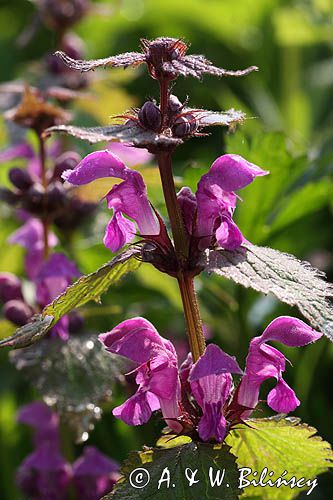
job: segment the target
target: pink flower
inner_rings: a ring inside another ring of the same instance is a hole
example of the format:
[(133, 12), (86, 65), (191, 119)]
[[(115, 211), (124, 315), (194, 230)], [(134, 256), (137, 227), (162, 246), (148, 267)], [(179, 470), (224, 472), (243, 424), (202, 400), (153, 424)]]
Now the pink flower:
[(243, 237), (239, 229), (232, 219), (236, 205), (237, 195), (233, 192), (248, 185), (258, 176), (263, 176), (269, 173), (247, 161), (239, 155), (227, 154), (216, 159), (207, 173), (199, 181), (195, 196), (188, 187), (182, 188), (178, 194), (178, 200), (181, 206), (185, 225), (189, 234), (197, 240), (199, 249), (204, 250), (216, 242), (223, 248), (232, 250), (240, 246), (243, 241)]
[[(81, 161), (74, 170), (64, 172), (63, 178), (74, 185), (82, 185), (90, 183), (96, 179), (110, 177), (119, 178), (124, 181), (119, 184), (115, 184), (106, 196), (108, 207), (113, 209), (113, 216), (106, 229), (104, 240), (104, 244), (114, 252), (118, 251), (125, 244), (131, 242), (135, 237), (136, 232), (135, 223), (143, 236), (150, 235), (158, 235), (160, 231), (159, 223), (150, 205), (147, 195), (146, 187), (140, 173), (127, 167), (118, 157), (107, 150), (95, 152), (90, 154)], [(135, 224), (126, 218), (125, 216), (133, 220)]]

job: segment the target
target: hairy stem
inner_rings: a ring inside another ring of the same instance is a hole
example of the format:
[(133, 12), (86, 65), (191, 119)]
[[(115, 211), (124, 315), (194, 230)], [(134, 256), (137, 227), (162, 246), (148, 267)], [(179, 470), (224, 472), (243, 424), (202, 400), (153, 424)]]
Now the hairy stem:
[[(193, 278), (186, 272), (189, 253), (189, 238), (186, 231), (180, 207), (177, 198), (172, 169), (172, 161), (171, 152), (166, 151), (162, 151), (157, 154), (157, 157), (164, 196), (169, 218), (177, 257), (179, 266), (179, 272), (177, 278), (182, 300), (190, 347), (194, 363), (205, 352), (205, 341), (203, 333), (199, 307), (195, 291)], [(160, 81), (160, 108), (162, 116), (162, 128), (166, 124), (168, 108), (169, 87), (167, 81)]]
[(41, 180), (45, 191), (44, 204), (44, 211), (42, 219), (43, 227), (44, 252), (44, 259), (47, 260), (49, 253), (49, 222), (46, 214), (47, 194), (47, 190), (48, 184), (46, 172), (46, 159), (45, 146), (45, 142), (41, 135), (38, 133), (39, 147), (39, 155), (41, 170)]
[(168, 152), (160, 152), (157, 156), (162, 186), (167, 210), (170, 222), (176, 253), (181, 266), (185, 262), (188, 256), (188, 238), (186, 233), (182, 216), (178, 202), (176, 192), (172, 170), (172, 165), (171, 154)]
[(178, 282), (183, 304), (185, 319), (186, 319), (189, 342), (193, 360), (195, 362), (202, 356), (205, 350), (205, 340), (202, 328), (202, 324), (199, 307), (195, 291), (193, 278), (185, 275), (183, 275), (178, 278)]

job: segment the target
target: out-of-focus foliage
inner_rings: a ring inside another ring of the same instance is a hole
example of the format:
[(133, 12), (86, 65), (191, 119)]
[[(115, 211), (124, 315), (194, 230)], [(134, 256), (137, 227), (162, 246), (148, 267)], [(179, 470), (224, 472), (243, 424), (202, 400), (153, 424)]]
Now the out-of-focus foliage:
[[(175, 92), (183, 100), (190, 95), (189, 106), (220, 110), (232, 107), (246, 111), (248, 119), (235, 134), (226, 135), (218, 128), (209, 137), (194, 139), (179, 148), (175, 157), (175, 169), (180, 185), (184, 182), (194, 188), (198, 180), (216, 157), (226, 151), (240, 154), (272, 173), (240, 192), (243, 202), (238, 204), (236, 220), (244, 235), (254, 244), (267, 245), (309, 260), (333, 278), (332, 254), (333, 246), (333, 112), (331, 104), (333, 96), (332, 0), (213, 0), (206, 2), (195, 0), (115, 0), (95, 3), (95, 10), (77, 25), (76, 31), (87, 43), (88, 57), (103, 57), (115, 53), (138, 49), (138, 38), (165, 35), (185, 38), (191, 41), (191, 53), (203, 53), (222, 68), (235, 69), (257, 64), (259, 72), (240, 79), (214, 79), (206, 76), (202, 81), (179, 79)], [(144, 314), (165, 337), (184, 338), (184, 325), (177, 288), (171, 278), (163, 277), (151, 267), (144, 265), (139, 271), (123, 280), (114, 295), (112, 290), (104, 295), (102, 305), (84, 305), (82, 312), (92, 333), (108, 331), (123, 319)], [(295, 310), (277, 302), (274, 298), (243, 289), (218, 276), (203, 276), (197, 283), (205, 323), (225, 351), (244, 360), (250, 339), (279, 314), (299, 314)], [(332, 441), (333, 398), (326, 382), (332, 378), (333, 347), (323, 340), (302, 350), (283, 348), (294, 367), (288, 370), (288, 379), (303, 403), (295, 413), (317, 428), (322, 438)], [(12, 479), (15, 469), (29, 451), (26, 430), (14, 422), (17, 408), (37, 395), (33, 384), (29, 385), (8, 361), (8, 352), (0, 352), (0, 481), (3, 499), (14, 500), (19, 497)], [(87, 126), (110, 124), (110, 116), (142, 103), (150, 96), (156, 97), (159, 91), (142, 68), (132, 71), (102, 70), (96, 74), (96, 80), (85, 96), (75, 101), (74, 123)], [(27, 46), (21, 48), (16, 41), (32, 18), (35, 9), (33, 4), (25, 0), (3, 0), (0, 5), (0, 82), (25, 78), (33, 83), (38, 73), (38, 61), (47, 51), (52, 52), (56, 45), (54, 34), (41, 26)], [(90, 440), (118, 461), (124, 460), (129, 451), (153, 442), (163, 424), (157, 420), (138, 429), (129, 427), (114, 418), (106, 405), (103, 419), (96, 424)], [(83, 273), (93, 272), (113, 257), (101, 243), (104, 229), (109, 217), (105, 209), (92, 224), (62, 243), (76, 260)], [(0, 245), (1, 249), (0, 271), (22, 273), (22, 249), (5, 242), (17, 225), (8, 209), (1, 203)], [(156, 170), (153, 166), (142, 170), (153, 202), (163, 212)], [(332, 476), (320, 477), (315, 498), (328, 498)], [(0, 120), (0, 148), (5, 148), (11, 135)], [(103, 185), (81, 193), (95, 200), (106, 192)], [(19, 164), (11, 162), (0, 167), (0, 184), (6, 186), (8, 169)], [(66, 438), (65, 453), (70, 460), (80, 452)], [(83, 154), (93, 150), (91, 146), (79, 141), (68, 139)], [(1, 338), (9, 333), (10, 325), (1, 322)], [(115, 389), (114, 406), (125, 399)], [(66, 427), (63, 432), (75, 437)]]

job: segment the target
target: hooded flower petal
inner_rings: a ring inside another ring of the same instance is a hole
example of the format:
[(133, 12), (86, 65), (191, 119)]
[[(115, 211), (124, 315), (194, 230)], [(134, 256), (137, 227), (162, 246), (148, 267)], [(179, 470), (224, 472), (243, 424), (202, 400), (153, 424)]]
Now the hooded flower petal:
[(262, 169), (256, 165), (247, 161), (239, 155), (233, 154), (227, 154), (222, 156), (221, 156), (214, 161), (209, 172), (209, 174), (222, 189), (229, 192), (235, 191), (243, 188), (249, 184), (258, 176), (263, 176), (269, 174), (269, 172)]
[(113, 177), (123, 179), (127, 179), (130, 174), (131, 174), (132, 170), (127, 168), (122, 161), (118, 157), (107, 150), (101, 151), (94, 152), (88, 155), (72, 170), (67, 170), (62, 174), (63, 179), (74, 185), (82, 185), (87, 184), (97, 179), (102, 178)]
[(195, 398), (203, 411), (203, 415), (199, 422), (198, 431), (202, 440), (206, 441), (211, 439), (215, 439), (219, 442), (223, 441), (226, 434), (226, 428), (227, 424), (223, 412), (223, 408), (229, 396), (232, 385), (232, 380), (231, 373), (242, 373), (237, 361), (232, 357), (225, 353), (216, 345), (210, 344), (203, 355), (193, 366), (190, 372), (189, 379), (192, 391)]
[(242, 371), (235, 358), (222, 351), (216, 344), (209, 344), (207, 347), (205, 352), (193, 366), (190, 376), (190, 381), (194, 381), (207, 376), (214, 375), (219, 375), (223, 373), (229, 373), (242, 374)]
[(153, 325), (145, 319), (140, 317), (136, 317), (122, 322), (109, 332), (99, 335), (99, 339), (107, 350), (112, 353), (118, 354), (140, 364), (148, 362), (152, 357), (165, 352), (167, 341), (161, 337)]
[(207, 174), (203, 175), (198, 184), (198, 189), (196, 194), (197, 202), (197, 219), (195, 235), (200, 238), (199, 248), (203, 250), (211, 245), (213, 235), (222, 247), (231, 250), (237, 248), (243, 241), (243, 237), (240, 231), (236, 225), (232, 220), (232, 216), (236, 206), (236, 196), (233, 191), (243, 188), (254, 180), (258, 176), (262, 176), (269, 173), (261, 169), (238, 155), (223, 155), (215, 160)]
[(246, 363), (245, 375), (242, 379), (238, 389), (237, 400), (239, 404), (250, 409), (243, 412), (242, 418), (247, 418), (258, 403), (260, 387), (263, 381), (272, 377), (276, 378), (277, 384), (275, 388), (269, 393), (267, 401), (268, 405), (275, 411), (281, 411), (285, 413), (292, 411), (300, 404), (294, 392), (285, 382), (282, 377), (282, 374), (285, 370), (285, 357), (281, 352), (265, 343), (267, 341), (274, 340), (289, 346), (302, 346), (310, 343), (321, 337), (321, 334), (312, 329), (302, 321), (291, 317), (286, 316), (277, 318), (270, 323), (261, 336), (255, 338), (251, 341)]

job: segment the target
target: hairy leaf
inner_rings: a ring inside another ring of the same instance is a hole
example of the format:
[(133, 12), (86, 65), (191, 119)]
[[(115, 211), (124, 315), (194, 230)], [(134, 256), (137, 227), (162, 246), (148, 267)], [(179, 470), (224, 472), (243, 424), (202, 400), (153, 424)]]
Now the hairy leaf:
[(141, 254), (139, 249), (131, 248), (116, 256), (109, 262), (96, 271), (80, 278), (72, 285), (67, 288), (64, 292), (43, 310), (43, 316), (49, 315), (53, 316), (55, 323), (63, 316), (73, 309), (83, 305), (91, 300), (99, 301), (101, 296), (111, 285), (116, 283), (126, 274), (137, 269), (141, 263), (136, 257)]
[[(247, 421), (250, 427), (242, 426), (236, 430), (231, 431), (226, 440), (227, 444), (231, 446), (231, 450), (237, 457), (237, 463), (240, 468), (249, 468), (258, 474), (245, 476), (248, 471), (243, 472), (243, 477), (240, 469), (240, 486), (244, 487), (242, 498), (256, 497), (265, 500), (289, 500), (297, 496), (300, 492), (300, 488), (282, 485), (278, 489), (276, 486), (256, 487), (245, 482), (253, 480), (259, 481), (260, 475), (265, 467), (268, 469), (265, 481), (269, 479), (273, 482), (283, 475), (286, 480), (290, 479), (294, 476), (297, 480), (304, 478), (303, 483), (299, 483), (305, 491), (309, 491), (311, 484), (305, 484), (332, 466), (333, 453), (329, 444), (316, 435), (317, 430), (301, 422), (296, 418), (282, 418), (278, 416), (273, 418), (251, 419)], [(268, 476), (272, 470), (275, 475)], [(288, 471), (284, 476), (284, 471)]]
[(39, 341), (44, 337), (51, 327), (54, 317), (47, 315), (43, 317), (42, 315), (36, 315), (31, 322), (17, 329), (14, 334), (0, 341), (0, 347), (11, 347), (17, 349), (26, 347), (31, 345)]
[(333, 286), (325, 281), (323, 273), (314, 268), (308, 263), (300, 260), (289, 254), (280, 252), (274, 249), (247, 244), (233, 251), (222, 250), (206, 252), (206, 271), (213, 272), (232, 280), (241, 285), (266, 294), (271, 292), (280, 300), (292, 306), (297, 306), (301, 312), (310, 322), (312, 326), (320, 330), (333, 341), (333, 309), (329, 302), (329, 298), (333, 296)]
[(111, 285), (116, 283), (126, 274), (137, 269), (141, 263), (136, 257), (140, 254), (140, 250), (133, 247), (116, 256), (109, 262), (96, 271), (80, 278), (72, 285), (68, 287), (65, 291), (50, 304), (45, 307), (41, 315), (36, 316), (32, 322), (20, 328), (10, 337), (0, 341), (0, 347), (7, 347), (20, 348), (29, 346), (43, 338), (59, 319), (73, 309), (83, 305), (91, 300), (99, 301), (100, 297)]
[[(131, 452), (121, 471), (123, 476), (118, 482), (113, 492), (105, 497), (104, 500), (118, 499), (129, 500), (136, 498), (143, 500), (154, 498), (158, 499), (193, 500), (200, 498), (204, 499), (217, 500), (222, 498), (226, 500), (237, 500), (241, 492), (238, 487), (238, 472), (234, 457), (230, 452), (229, 446), (219, 444), (215, 445), (192, 442), (167, 449), (150, 448), (140, 452)], [(219, 487), (214, 481), (218, 472), (222, 479)], [(192, 477), (198, 482), (190, 486), (188, 479)]]
[(49, 135), (53, 133), (62, 133), (70, 135), (80, 139), (89, 141), (91, 143), (95, 143), (103, 141), (107, 141), (116, 140), (122, 142), (130, 143), (138, 147), (161, 146), (161, 147), (174, 146), (182, 143), (182, 140), (163, 134), (158, 134), (152, 131), (147, 130), (142, 127), (137, 125), (133, 121), (129, 121), (124, 124), (118, 124), (110, 126), (100, 127), (84, 127), (60, 125), (52, 127), (46, 130), (45, 134)]
[(106, 352), (99, 341), (96, 335), (72, 335), (67, 342), (57, 339), (45, 340), (31, 347), (11, 353), (11, 360), (39, 392), (46, 403), (55, 407), (64, 419), (66, 424), (70, 426), (75, 433), (78, 442), (87, 439), (89, 431), (93, 429), (95, 421), (100, 418), (102, 411), (100, 405), (109, 401), (112, 396), (112, 388), (120, 374), (124, 372), (126, 366), (123, 358)]
[(80, 60), (74, 59), (70, 57), (62, 51), (58, 51), (54, 54), (59, 57), (69, 68), (85, 72), (93, 70), (99, 67), (105, 67), (109, 66), (114, 67), (122, 67), (135, 66), (139, 65), (144, 62), (145, 58), (144, 58), (143, 54), (136, 52), (130, 52), (108, 57), (103, 59), (91, 60)]

